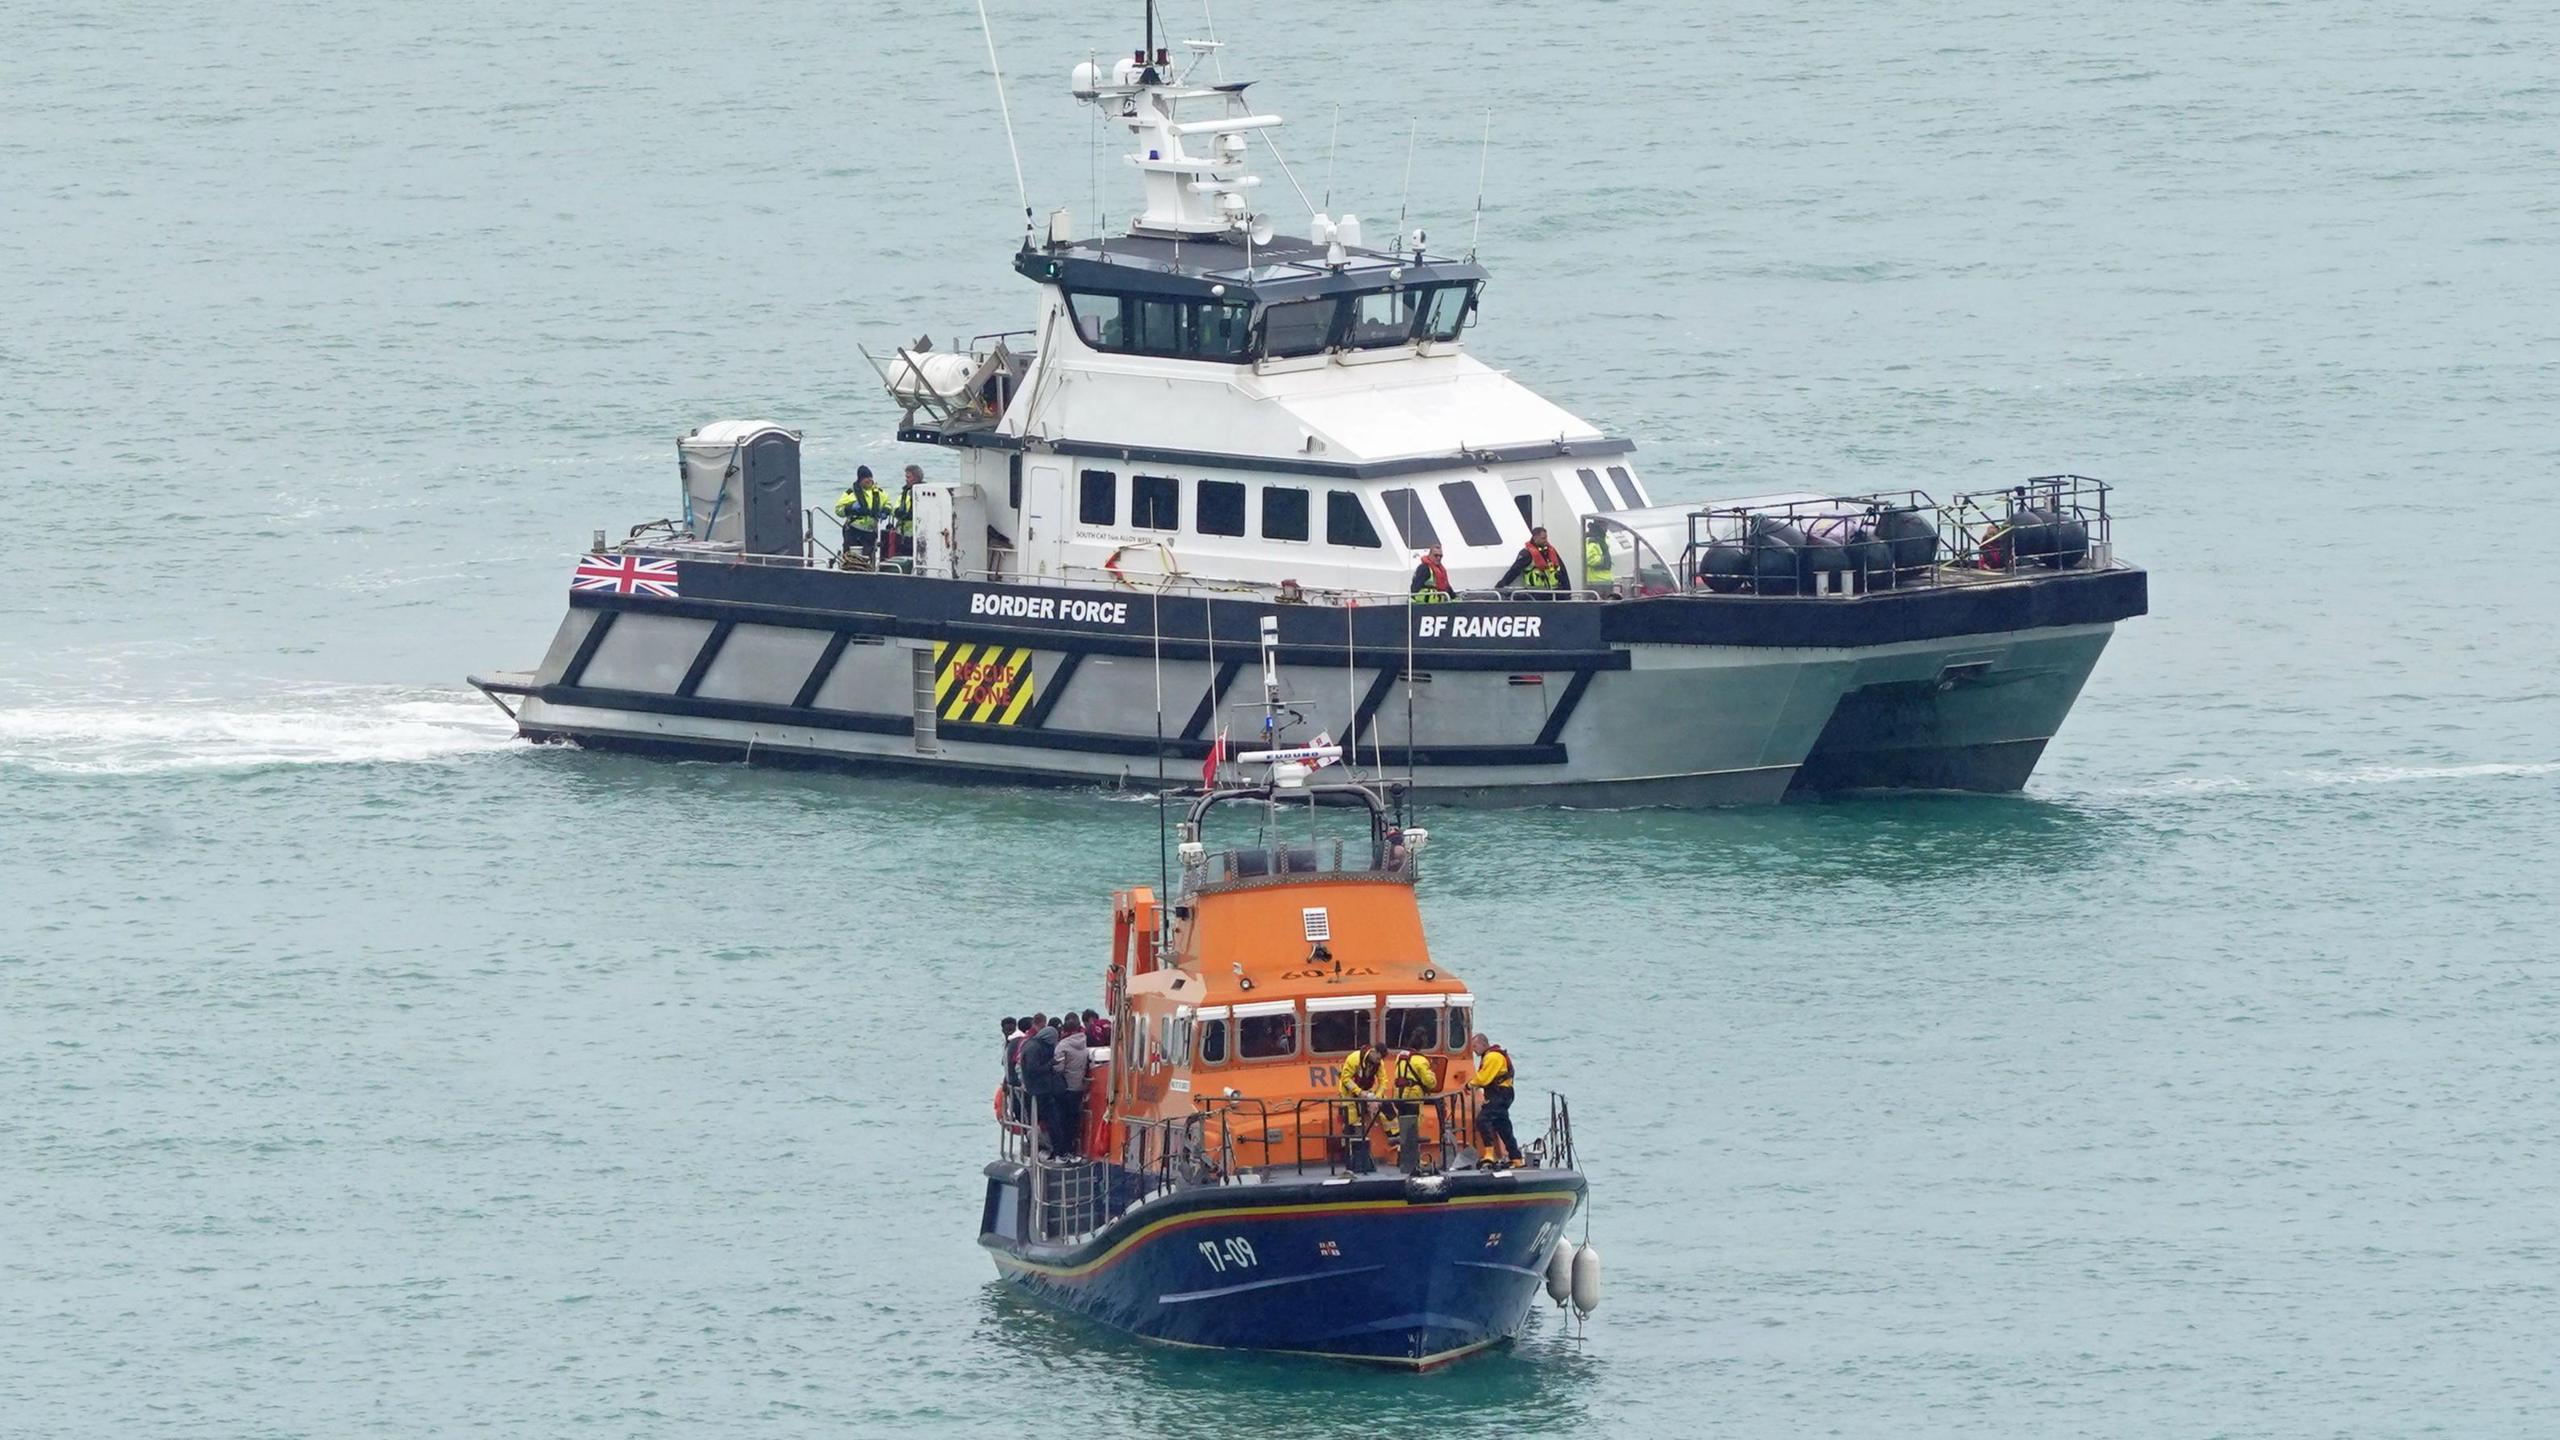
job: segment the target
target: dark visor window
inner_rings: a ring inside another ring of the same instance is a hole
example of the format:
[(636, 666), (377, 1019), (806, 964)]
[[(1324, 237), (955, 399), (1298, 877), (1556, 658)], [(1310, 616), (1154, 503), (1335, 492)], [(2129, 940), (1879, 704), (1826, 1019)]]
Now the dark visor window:
[(1596, 508), (1604, 513), (1618, 508), (1602, 485), (1597, 473), (1590, 469), (1579, 469), (1576, 473)]
[(1206, 535), (1241, 536), (1245, 533), (1245, 486), (1238, 482), (1201, 480), (1197, 488), (1195, 523), (1199, 532)]
[(1261, 536), (1266, 539), (1304, 541), (1309, 538), (1310, 502), (1308, 492), (1296, 487), (1271, 486), (1263, 489), (1261, 503), (1262, 507)]
[(1356, 492), (1328, 491), (1327, 518), (1327, 541), (1332, 544), (1358, 548), (1380, 548), (1381, 542)]
[(1116, 473), (1096, 470), (1084, 470), (1080, 476), (1079, 521), (1088, 526), (1107, 527), (1117, 523)]
[(1132, 525), (1160, 530), (1180, 529), (1179, 481), (1168, 477), (1138, 475), (1133, 477), (1130, 517)]
[(1626, 509), (1642, 508), (1642, 499), (1629, 471), (1622, 466), (1609, 466), (1606, 471)]
[(1416, 550), (1440, 543), (1434, 527), (1415, 490), (1411, 489), (1392, 489), (1383, 493), (1382, 500), (1390, 518), (1407, 548)]
[(1472, 481), (1454, 481), (1438, 487), (1464, 541), (1470, 546), (1491, 546), (1500, 544), (1500, 533), (1484, 503), (1476, 483)]

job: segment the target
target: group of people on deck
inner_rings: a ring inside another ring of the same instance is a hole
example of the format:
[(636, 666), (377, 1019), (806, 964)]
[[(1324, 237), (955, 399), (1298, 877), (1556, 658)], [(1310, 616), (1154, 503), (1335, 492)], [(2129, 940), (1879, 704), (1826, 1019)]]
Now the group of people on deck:
[[(1497, 590), (1518, 590), (1541, 594), (1565, 594), (1575, 589), (1561, 553), (1551, 542), (1546, 527), (1538, 526), (1493, 587)], [(1455, 596), (1440, 544), (1427, 545), (1410, 582), (1412, 599), (1419, 603), (1449, 602)], [(1585, 585), (1594, 590), (1606, 589), (1614, 577), (1606, 539), (1595, 531), (1585, 538)]]
[[(1414, 1050), (1392, 1051), (1383, 1041), (1375, 1041), (1345, 1056), (1338, 1069), (1337, 1090), (1342, 1099), (1346, 1165), (1354, 1173), (1372, 1173), (1375, 1169), (1368, 1136), (1373, 1121), (1391, 1120), (1401, 1172), (1414, 1176), (1423, 1172), (1424, 1148), (1420, 1133), (1421, 1104), (1439, 1091), (1439, 1080), (1429, 1059)], [(1510, 1169), (1524, 1159), (1510, 1117), (1517, 1077), (1508, 1053), (1479, 1032), (1468, 1043), (1474, 1066), (1465, 1087), (1480, 1092), (1475, 1126), (1480, 1169)]]
[(1083, 1131), (1083, 1106), (1095, 1050), (1107, 1051), (1111, 1043), (1111, 1021), (1091, 1009), (1069, 1010), (1053, 1018), (1040, 1012), (1002, 1019), (1005, 1119), (1016, 1126), (1037, 1126), (1042, 1150), (1053, 1157), (1080, 1154)]

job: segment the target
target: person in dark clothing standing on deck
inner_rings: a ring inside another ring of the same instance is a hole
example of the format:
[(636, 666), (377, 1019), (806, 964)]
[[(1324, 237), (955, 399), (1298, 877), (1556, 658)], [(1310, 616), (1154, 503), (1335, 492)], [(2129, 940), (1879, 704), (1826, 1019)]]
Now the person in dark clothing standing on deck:
[(1056, 1055), (1061, 1033), (1055, 1024), (1036, 1014), (1033, 1018), (1038, 1027), (1023, 1044), (1016, 1062), (1021, 1073), (1023, 1092), (1042, 1140), (1042, 1148), (1054, 1154), (1059, 1091)]
[(1550, 543), (1546, 527), (1534, 527), (1529, 542), (1521, 549), (1510, 566), (1496, 583), (1496, 589), (1512, 588), (1516, 584), (1522, 589), (1563, 593), (1569, 589), (1562, 554)]
[(1059, 1089), (1057, 1111), (1058, 1119), (1052, 1145), (1053, 1153), (1063, 1156), (1081, 1154), (1083, 1108), (1090, 1070), (1089, 1043), (1080, 1018), (1070, 1015), (1062, 1022), (1064, 1027), (1055, 1050), (1055, 1067)]

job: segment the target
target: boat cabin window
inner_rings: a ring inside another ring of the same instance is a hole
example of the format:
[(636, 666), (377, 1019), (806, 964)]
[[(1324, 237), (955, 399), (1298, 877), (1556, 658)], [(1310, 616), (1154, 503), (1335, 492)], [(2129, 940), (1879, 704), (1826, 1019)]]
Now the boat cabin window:
[(1192, 1013), (1187, 1010), (1177, 1013), (1170, 1023), (1171, 1041), (1168, 1047), (1168, 1060), (1178, 1062), (1187, 1058), (1192, 1052), (1195, 1025)]
[(1307, 1000), (1309, 1054), (1342, 1056), (1371, 1042), (1376, 996), (1332, 996)]
[(1087, 526), (1110, 527), (1117, 523), (1116, 473), (1097, 470), (1083, 470), (1080, 477), (1079, 521)]
[(1585, 468), (1575, 471), (1598, 511), (1607, 512), (1618, 508), (1602, 485), (1598, 475), (1594, 470)]
[(1415, 489), (1401, 488), (1384, 491), (1382, 500), (1390, 518), (1408, 549), (1419, 550), (1440, 543), (1431, 520)]
[(1223, 1064), (1228, 1059), (1229, 1041), (1228, 1035), (1229, 1025), (1225, 1010), (1221, 1008), (1215, 1011), (1202, 1012), (1196, 1019), (1199, 1063), (1205, 1065)]
[(1068, 291), (1066, 296), (1078, 335), (1089, 346), (1103, 351), (1238, 363), (1247, 358), (1251, 311), (1246, 304), (1156, 296), (1141, 297), (1090, 291)]
[(1446, 1036), (1448, 1047), (1453, 1053), (1467, 1048), (1471, 1035), (1472, 996), (1453, 997), (1446, 1013)]
[(1428, 298), (1422, 303), (1417, 338), (1438, 341), (1456, 340), (1469, 312), (1473, 286), (1460, 284), (1431, 287), (1427, 293)]
[(1411, 295), (1402, 291), (1381, 291), (1356, 294), (1348, 299), (1348, 323), (1343, 343), (1354, 348), (1377, 348), (1407, 343), (1412, 337), (1414, 318)]
[(1436, 1003), (1426, 1006), (1390, 1005), (1385, 1014), (1385, 1042), (1391, 1049), (1425, 1051), (1440, 1049), (1440, 1006)]
[(1195, 520), (1197, 528), (1201, 534), (1239, 537), (1245, 534), (1246, 493), (1244, 484), (1237, 482), (1202, 480), (1197, 485)]
[(1180, 526), (1179, 481), (1169, 477), (1138, 475), (1132, 478), (1130, 521), (1134, 527), (1176, 531)]
[(1294, 1002), (1260, 1002), (1234, 1007), (1239, 1056), (1246, 1061), (1285, 1058), (1297, 1055), (1297, 1020)]
[(1266, 358), (1283, 358), (1318, 354), (1326, 349), (1330, 340), (1336, 303), (1331, 298), (1273, 304), (1265, 309), (1262, 325), (1263, 341), (1260, 354)]
[(1643, 499), (1632, 479), (1630, 472), (1623, 466), (1608, 466), (1607, 472), (1625, 508), (1630, 509), (1643, 508)]
[(1334, 490), (1328, 492), (1327, 517), (1327, 542), (1336, 545), (1357, 548), (1380, 548), (1381, 542), (1356, 492)]
[(1264, 539), (1306, 541), (1309, 537), (1309, 492), (1298, 487), (1266, 486), (1261, 493), (1261, 535)]
[(1438, 488), (1464, 541), (1471, 546), (1499, 546), (1501, 537), (1475, 481), (1465, 480), (1443, 483)]

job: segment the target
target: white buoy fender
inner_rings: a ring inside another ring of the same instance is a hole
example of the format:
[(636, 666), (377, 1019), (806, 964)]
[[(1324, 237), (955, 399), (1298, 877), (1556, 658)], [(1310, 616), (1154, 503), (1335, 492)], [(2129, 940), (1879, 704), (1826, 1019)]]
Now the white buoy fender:
[(1572, 1304), (1578, 1316), (1587, 1315), (1598, 1308), (1602, 1292), (1602, 1276), (1601, 1257), (1595, 1246), (1586, 1243), (1573, 1255), (1570, 1266), (1570, 1291)]
[(1572, 1291), (1575, 1247), (1570, 1240), (1559, 1238), (1546, 1266), (1545, 1288), (1550, 1299), (1559, 1306), (1567, 1303)]

